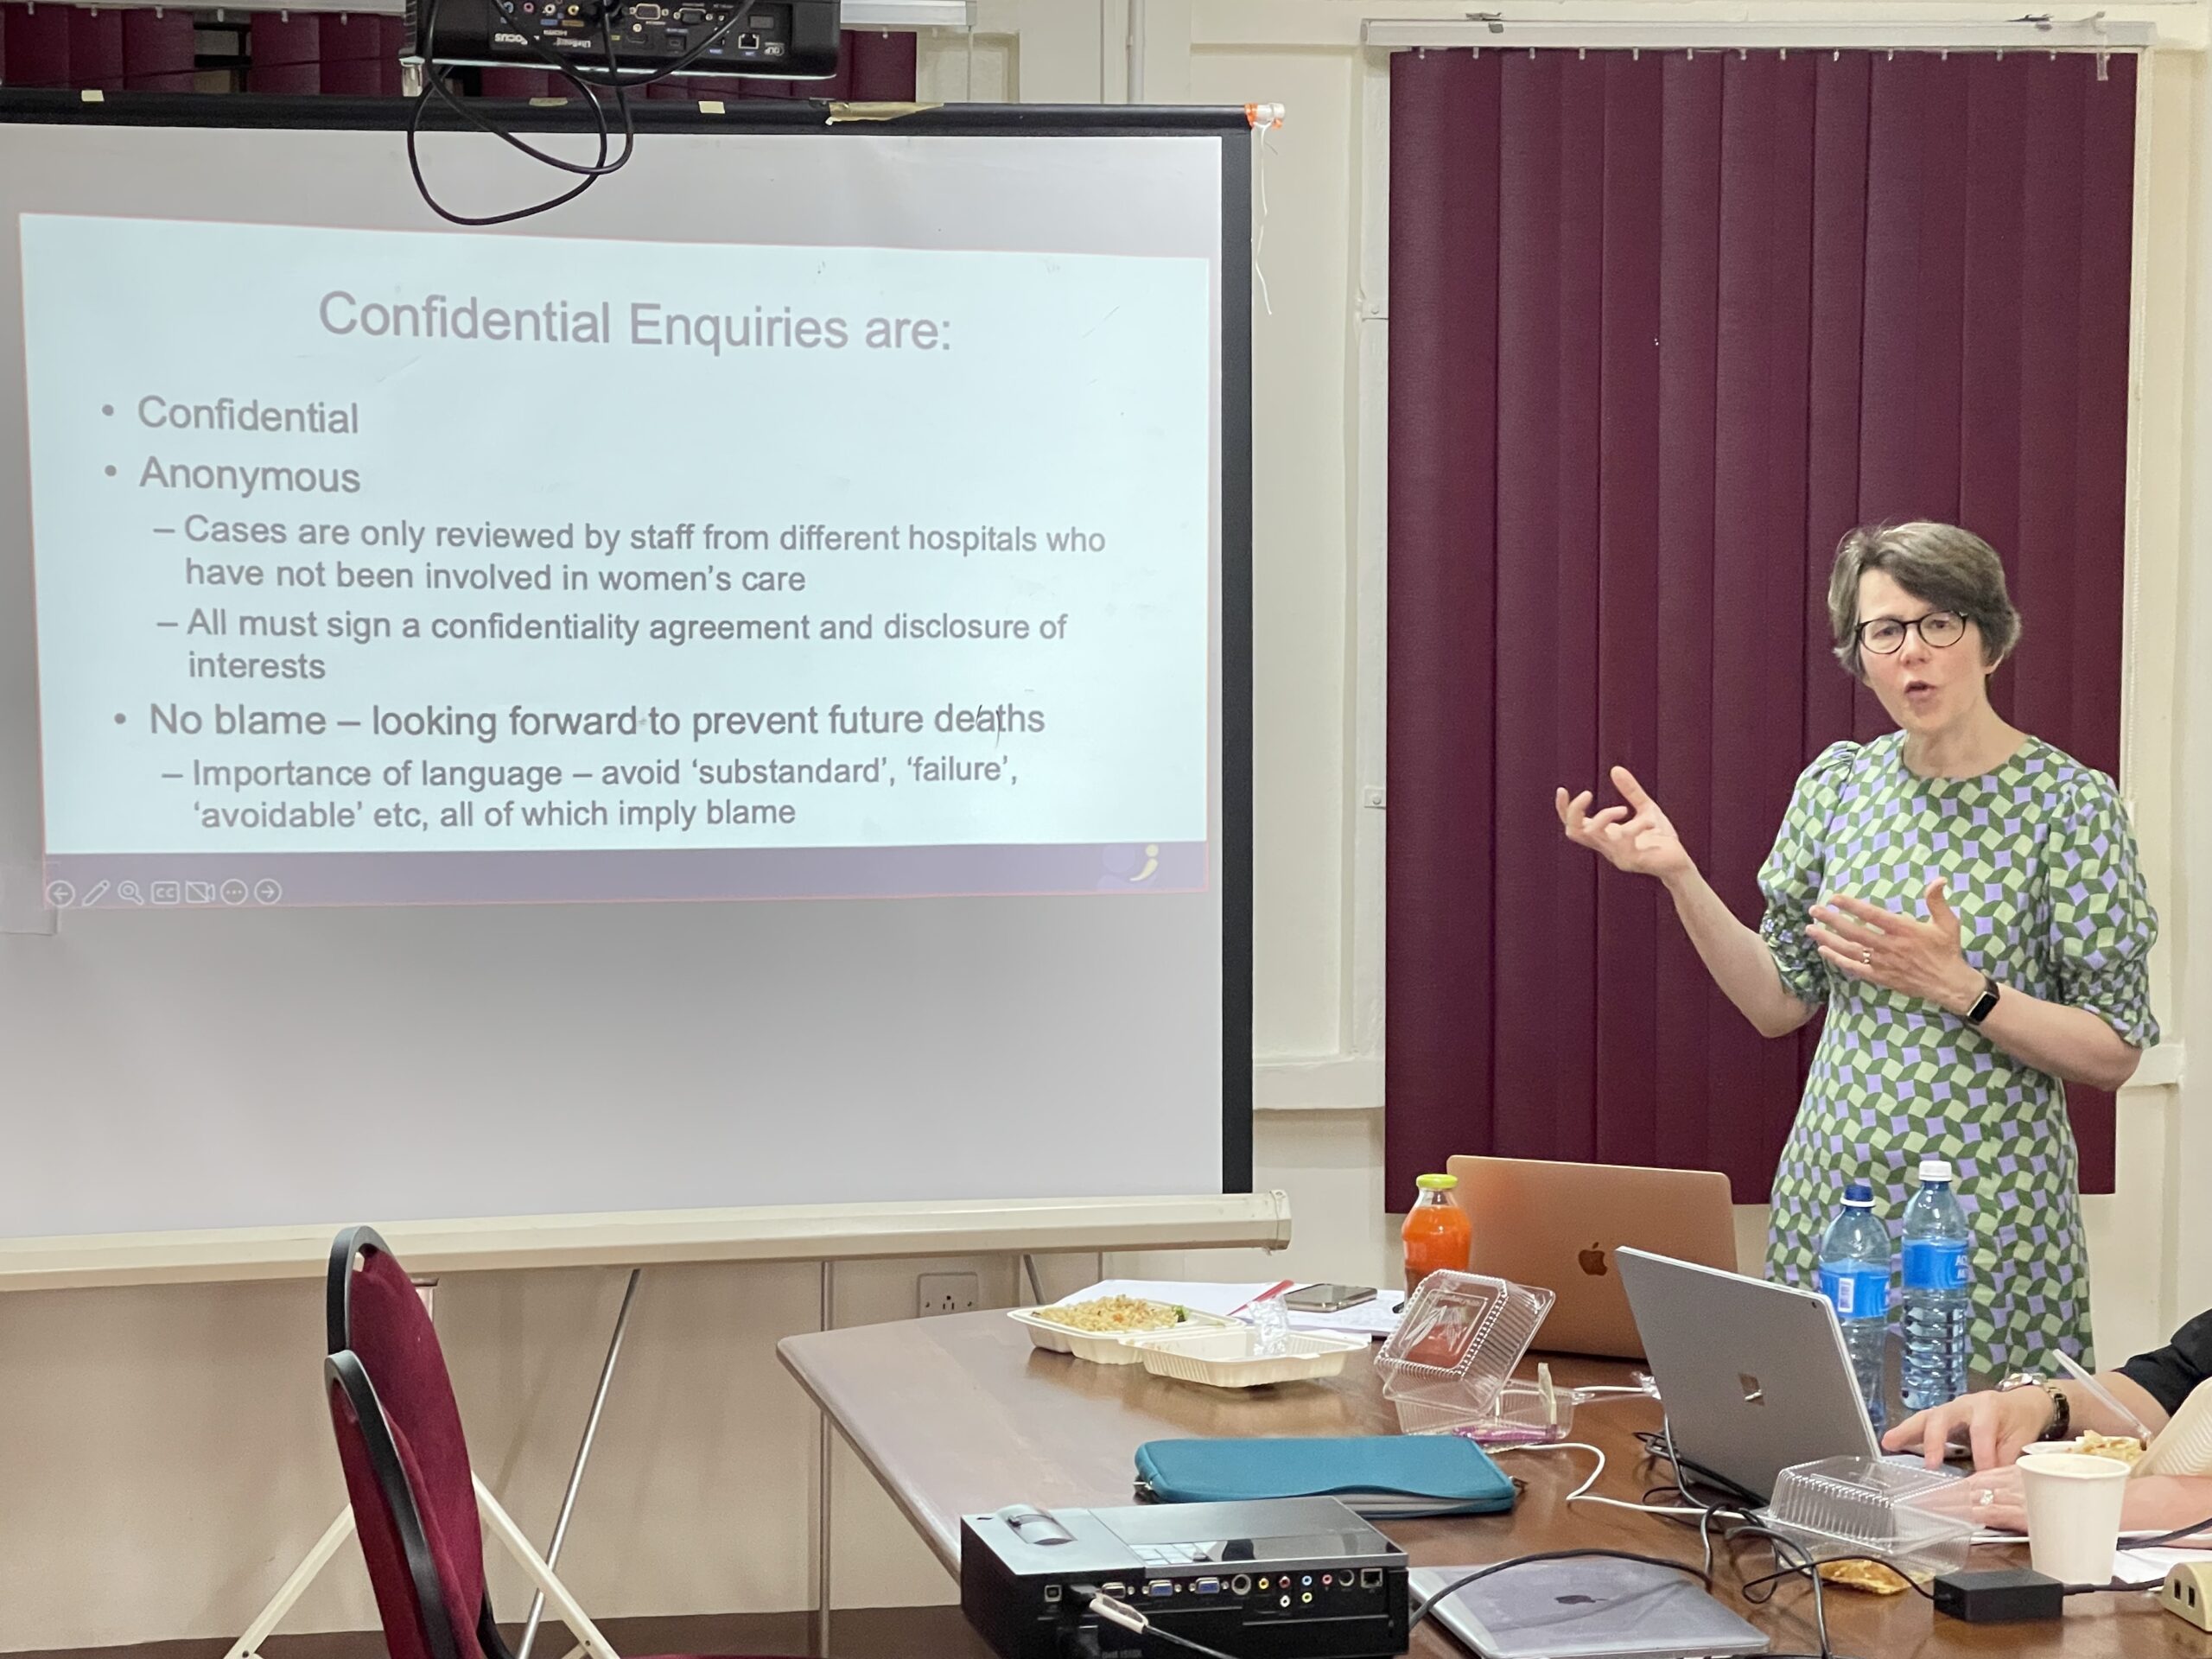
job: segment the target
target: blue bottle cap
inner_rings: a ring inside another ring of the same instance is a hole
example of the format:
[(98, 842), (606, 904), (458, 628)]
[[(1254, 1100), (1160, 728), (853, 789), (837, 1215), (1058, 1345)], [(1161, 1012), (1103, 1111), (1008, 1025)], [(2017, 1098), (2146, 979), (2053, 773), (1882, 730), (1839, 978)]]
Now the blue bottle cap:
[(1871, 1185), (1865, 1182), (1854, 1182), (1848, 1185), (1843, 1198), (1847, 1204), (1872, 1205), (1873, 1199)]

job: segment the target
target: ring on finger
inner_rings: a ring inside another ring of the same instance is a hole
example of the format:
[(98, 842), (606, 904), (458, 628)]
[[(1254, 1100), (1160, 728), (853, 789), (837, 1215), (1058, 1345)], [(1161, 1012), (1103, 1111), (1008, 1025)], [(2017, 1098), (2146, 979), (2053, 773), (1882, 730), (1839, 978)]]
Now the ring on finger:
[(1872, 953), (1870, 948), (1862, 948), (1859, 954), (1862, 965), (1871, 966), (1872, 960)]

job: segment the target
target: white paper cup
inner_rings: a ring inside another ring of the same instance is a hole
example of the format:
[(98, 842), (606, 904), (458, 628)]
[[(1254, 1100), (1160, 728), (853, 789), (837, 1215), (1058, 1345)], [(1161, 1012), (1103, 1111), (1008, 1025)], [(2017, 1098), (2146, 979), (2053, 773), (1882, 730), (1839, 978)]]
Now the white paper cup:
[(2103, 1586), (2111, 1581), (2130, 1466), (2111, 1459), (2069, 1452), (2024, 1455), (2018, 1462), (2033, 1570), (2065, 1584)]

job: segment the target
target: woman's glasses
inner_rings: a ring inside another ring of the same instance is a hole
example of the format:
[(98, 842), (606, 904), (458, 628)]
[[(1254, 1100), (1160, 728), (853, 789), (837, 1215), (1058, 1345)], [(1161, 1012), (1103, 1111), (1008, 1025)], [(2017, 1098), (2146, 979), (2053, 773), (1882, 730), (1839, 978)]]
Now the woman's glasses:
[(1916, 630), (1927, 647), (1938, 650), (1955, 645), (1963, 637), (1968, 620), (1956, 612), (1939, 609), (1908, 621), (1885, 617), (1859, 624), (1857, 633), (1860, 648), (1879, 654), (1893, 654), (1903, 646), (1908, 630)]

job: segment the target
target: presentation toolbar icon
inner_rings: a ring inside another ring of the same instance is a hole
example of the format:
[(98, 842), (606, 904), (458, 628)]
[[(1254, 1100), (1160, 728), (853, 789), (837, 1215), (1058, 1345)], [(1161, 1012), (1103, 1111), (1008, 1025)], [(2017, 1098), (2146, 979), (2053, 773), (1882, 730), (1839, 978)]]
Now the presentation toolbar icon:
[(97, 905), (109, 892), (111, 884), (107, 880), (102, 880), (95, 884), (82, 898), (80, 906), (87, 907)]
[(156, 880), (150, 883), (151, 903), (159, 906), (175, 905), (181, 901), (181, 882), (172, 880)]
[(271, 905), (280, 902), (283, 892), (280, 884), (273, 879), (263, 878), (255, 883), (252, 891), (255, 900), (260, 904)]
[(187, 904), (203, 905), (214, 903), (216, 897), (215, 883), (188, 880), (184, 884), (184, 899)]
[(248, 884), (241, 879), (230, 877), (220, 883), (219, 893), (222, 903), (231, 906), (245, 905), (249, 896)]
[(127, 904), (142, 906), (147, 901), (137, 881), (126, 880), (119, 883), (117, 890), (118, 899)]
[(55, 909), (67, 908), (74, 903), (77, 896), (73, 884), (65, 880), (55, 880), (48, 885), (46, 894), (48, 906)]

